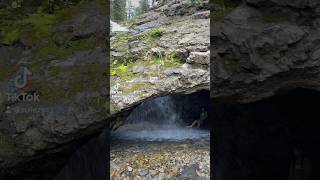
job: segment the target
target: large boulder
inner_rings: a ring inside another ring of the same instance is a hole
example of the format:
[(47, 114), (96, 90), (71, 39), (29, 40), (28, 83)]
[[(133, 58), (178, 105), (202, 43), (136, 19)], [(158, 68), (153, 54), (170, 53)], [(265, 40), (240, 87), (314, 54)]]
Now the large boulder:
[(255, 101), (272, 96), (283, 90), (293, 89), (299, 87), (318, 89), (320, 88), (319, 73), (320, 58), (319, 54), (320, 40), (319, 14), (317, 10), (320, 7), (318, 1), (281, 1), (247, 0), (247, 2), (237, 8), (228, 15), (222, 20), (212, 25), (211, 32), (211, 96), (212, 98), (235, 102), (250, 102)]

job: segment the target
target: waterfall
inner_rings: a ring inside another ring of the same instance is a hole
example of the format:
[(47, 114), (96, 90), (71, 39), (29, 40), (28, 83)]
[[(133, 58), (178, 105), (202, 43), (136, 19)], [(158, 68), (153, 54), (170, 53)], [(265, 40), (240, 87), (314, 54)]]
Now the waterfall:
[(191, 128), (185, 128), (186, 125), (181, 117), (181, 111), (180, 113), (177, 101), (171, 96), (166, 96), (147, 101), (138, 106), (134, 109), (126, 120), (126, 124), (122, 126), (116, 131), (112, 133), (113, 138), (117, 139), (132, 140), (157, 141), (167, 140), (178, 141), (188, 139), (192, 139), (209, 138), (209, 133), (208, 131)]
[(110, 20), (111, 30), (111, 32), (125, 32), (129, 31), (128, 28), (118, 24)]
[(143, 103), (139, 106), (133, 110), (129, 117), (127, 118), (127, 122), (130, 124), (135, 124), (150, 125), (150, 123), (154, 124), (156, 128), (176, 128), (180, 126), (181, 126), (181, 119), (179, 118), (179, 114), (177, 111), (177, 106), (171, 96), (165, 96), (167, 97), (158, 98), (151, 101), (148, 101)]

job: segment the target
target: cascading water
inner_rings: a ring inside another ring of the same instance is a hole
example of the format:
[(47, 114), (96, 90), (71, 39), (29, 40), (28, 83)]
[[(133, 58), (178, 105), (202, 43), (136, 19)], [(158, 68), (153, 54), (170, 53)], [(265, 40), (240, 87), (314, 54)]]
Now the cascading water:
[(129, 31), (129, 29), (114, 22), (110, 20), (111, 30), (111, 32), (125, 32)]
[(130, 115), (127, 119), (127, 123), (112, 134), (114, 139), (134, 140), (157, 141), (167, 140), (176, 141), (184, 140), (189, 139), (198, 139), (209, 138), (209, 131), (191, 128), (187, 128), (183, 118), (181, 116), (179, 105), (175, 99), (171, 96), (165, 96), (149, 101), (143, 103), (134, 109)]
[(139, 106), (135, 109), (134, 110), (128, 118), (127, 120), (129, 124), (143, 124), (152, 123), (156, 125), (158, 125), (158, 127), (176, 127), (182, 124), (181, 123), (181, 122), (178, 114), (173, 99), (169, 96), (165, 96), (167, 97), (158, 98), (152, 101), (145, 102)]

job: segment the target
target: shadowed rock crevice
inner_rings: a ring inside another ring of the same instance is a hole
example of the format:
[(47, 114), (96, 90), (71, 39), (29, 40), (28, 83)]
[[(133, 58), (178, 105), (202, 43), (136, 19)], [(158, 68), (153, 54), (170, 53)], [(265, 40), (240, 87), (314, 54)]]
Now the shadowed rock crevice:
[(217, 180), (231, 180), (235, 179), (246, 180), (294, 179), (305, 180), (317, 179), (320, 177), (318, 162), (320, 158), (320, 136), (318, 132), (320, 125), (318, 121), (319, 113), (318, 109), (320, 97), (320, 93), (314, 90), (300, 89), (283, 92), (279, 95), (264, 100), (246, 104), (221, 104), (213, 101), (212, 115), (214, 120), (214, 152), (214, 174)]

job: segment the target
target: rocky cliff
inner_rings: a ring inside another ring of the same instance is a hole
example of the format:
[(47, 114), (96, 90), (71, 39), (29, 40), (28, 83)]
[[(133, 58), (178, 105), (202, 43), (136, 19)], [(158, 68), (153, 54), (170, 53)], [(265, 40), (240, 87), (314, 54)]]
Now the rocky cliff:
[(303, 1), (295, 0), (244, 0), (242, 4), (229, 13), (226, 17), (212, 24), (211, 29), (211, 99), (212, 111), (211, 116), (215, 133), (213, 137), (215, 143), (213, 147), (214, 179), (219, 180), (231, 180), (238, 179), (242, 180), (299, 179), (319, 179), (319, 144), (320, 140), (318, 132), (319, 126), (317, 105), (319, 101), (320, 23), (320, 2), (316, 0)]
[(272, 96), (281, 92), (300, 87), (319, 90), (320, 30), (320, 2), (316, 0), (303, 1), (261, 0), (246, 0), (243, 4), (238, 7), (229, 14), (222, 20), (213, 24), (211, 30), (211, 97), (215, 99), (221, 99), (225, 101), (240, 102), (251, 102), (263, 99)]
[(107, 84), (108, 80), (105, 75), (107, 71), (105, 52), (105, 39), (104, 35), (105, 23), (105, 2), (97, 0), (89, 1), (75, 1), (61, 1), (57, 4), (45, 4), (51, 1), (5, 1), (1, 3), (0, 16), (1, 20), (0, 41), (0, 168), (0, 179), (10, 179), (14, 178), (21, 179), (33, 178), (38, 179), (51, 179), (63, 166), (72, 152), (82, 143), (93, 135), (97, 134), (106, 126), (107, 110), (105, 104), (108, 100)]
[(166, 95), (179, 94), (187, 94), (202, 90), (209, 90), (210, 72), (209, 73), (210, 61), (210, 44), (209, 37), (210, 19), (210, 14), (208, 1), (201, 1), (193, 3), (188, 0), (177, 0), (169, 2), (125, 24), (129, 27), (130, 31), (126, 33), (116, 33), (111, 39), (111, 112), (114, 118), (111, 119), (111, 127), (115, 128), (121, 124), (121, 116), (125, 117), (127, 112), (140, 103), (148, 99)]

